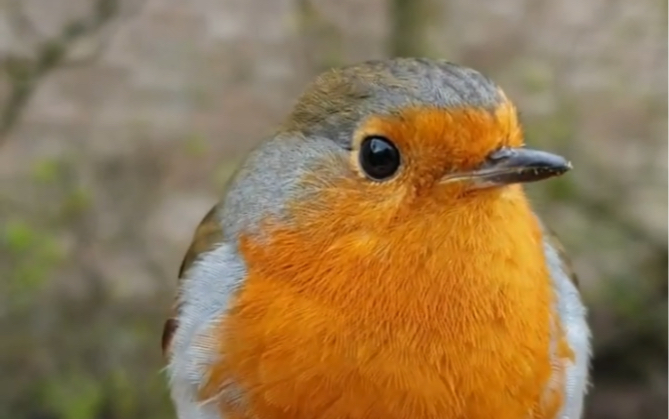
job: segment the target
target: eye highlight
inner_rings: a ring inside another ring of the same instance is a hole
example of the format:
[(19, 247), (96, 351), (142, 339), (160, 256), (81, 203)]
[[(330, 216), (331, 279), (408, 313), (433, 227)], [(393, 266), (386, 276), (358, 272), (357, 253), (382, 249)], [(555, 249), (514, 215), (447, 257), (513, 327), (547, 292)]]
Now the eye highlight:
[(360, 166), (363, 171), (370, 179), (378, 181), (386, 180), (392, 177), (399, 169), (401, 162), (401, 158), (400, 153), (396, 146), (388, 139), (382, 136), (369, 136), (364, 138), (360, 146), (359, 157)]

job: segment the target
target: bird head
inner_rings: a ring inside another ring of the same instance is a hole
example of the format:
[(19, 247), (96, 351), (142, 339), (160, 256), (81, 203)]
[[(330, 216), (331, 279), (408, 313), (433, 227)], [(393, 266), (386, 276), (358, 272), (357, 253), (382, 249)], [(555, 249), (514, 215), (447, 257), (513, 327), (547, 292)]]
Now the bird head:
[(476, 71), (443, 61), (400, 58), (368, 62), (329, 71), (321, 75), (308, 87), (276, 134), (254, 151), (234, 181), (224, 209), (225, 232), (235, 241), (237, 234), (258, 234), (260, 224), (268, 223), (329, 236), (333, 240), (349, 231), (361, 229), (373, 235), (432, 216), (448, 221), (448, 216), (484, 209), (505, 197), (522, 196), (521, 184), (560, 175), (570, 169), (570, 163), (561, 156), (525, 147), (516, 108), (497, 85)]

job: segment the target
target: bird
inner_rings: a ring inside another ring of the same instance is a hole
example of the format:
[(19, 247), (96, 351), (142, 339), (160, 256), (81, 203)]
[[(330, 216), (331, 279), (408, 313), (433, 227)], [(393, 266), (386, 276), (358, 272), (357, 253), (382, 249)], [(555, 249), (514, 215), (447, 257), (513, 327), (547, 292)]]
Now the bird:
[(163, 329), (162, 346), (171, 401), (179, 419), (579, 419), (590, 383), (591, 333), (575, 274), (559, 240), (535, 212), (524, 190), (526, 184), (561, 176), (573, 168), (564, 156), (526, 146), (518, 109), (497, 84), (477, 70), (442, 59), (399, 57), (358, 62), (326, 70), (307, 85), (284, 120), (248, 153), (227, 186), (222, 198), (204, 217), (182, 262), (175, 302)]

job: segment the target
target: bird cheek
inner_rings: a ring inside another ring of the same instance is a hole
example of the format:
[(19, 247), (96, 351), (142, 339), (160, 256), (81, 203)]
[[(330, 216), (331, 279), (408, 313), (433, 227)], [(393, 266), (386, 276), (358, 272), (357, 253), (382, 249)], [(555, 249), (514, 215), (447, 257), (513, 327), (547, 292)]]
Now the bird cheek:
[(472, 191), (465, 182), (459, 182), (448, 184), (441, 184), (436, 182), (434, 190), (437, 202), (442, 206), (453, 206), (460, 200), (464, 198), (468, 198), (471, 194)]

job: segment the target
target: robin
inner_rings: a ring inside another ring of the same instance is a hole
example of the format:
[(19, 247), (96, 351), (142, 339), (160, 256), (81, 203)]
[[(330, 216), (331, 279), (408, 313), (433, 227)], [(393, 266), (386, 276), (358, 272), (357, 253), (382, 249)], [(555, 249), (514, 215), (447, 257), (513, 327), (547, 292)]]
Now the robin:
[(278, 131), (252, 151), (231, 182), (223, 200), (208, 213), (196, 231), (180, 270), (180, 284), (174, 316), (166, 322), (163, 338), (172, 398), (180, 419), (579, 419), (588, 380), (589, 330), (576, 283), (558, 242), (534, 214), (521, 185), (565, 174), (572, 166), (561, 156), (525, 147), (516, 108), (496, 84), (476, 71), (441, 60), (398, 58), (362, 63), (325, 72), (308, 87)]

